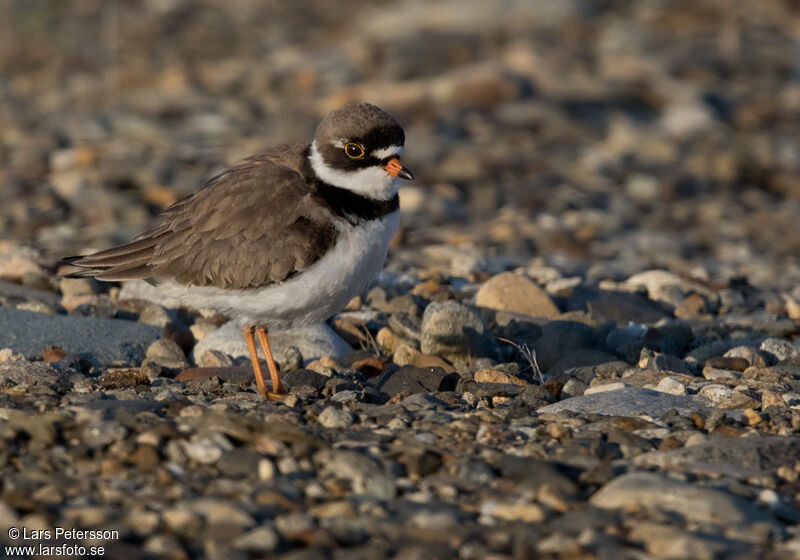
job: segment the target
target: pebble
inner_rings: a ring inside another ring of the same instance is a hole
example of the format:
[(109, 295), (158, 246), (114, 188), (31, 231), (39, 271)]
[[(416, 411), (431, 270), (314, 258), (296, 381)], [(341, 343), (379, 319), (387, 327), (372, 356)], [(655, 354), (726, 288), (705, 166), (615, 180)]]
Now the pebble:
[(720, 490), (687, 483), (658, 474), (646, 472), (634, 472), (620, 476), (604, 486), (588, 500), (593, 506), (604, 508), (640, 508), (648, 512), (663, 511), (680, 515), (689, 522), (717, 524), (721, 525), (754, 522), (770, 522), (770, 517), (739, 496)]
[(516, 376), (501, 371), (490, 369), (484, 369), (475, 372), (473, 377), (476, 382), (513, 384), (513, 385), (526, 386), (530, 384)]
[(759, 345), (759, 350), (772, 358), (776, 362), (800, 365), (800, 347), (794, 345), (790, 342), (786, 340), (773, 338), (767, 338)]
[(219, 523), (223, 523), (246, 528), (254, 527), (256, 524), (252, 516), (240, 507), (225, 500), (212, 498), (201, 498), (189, 502), (188, 505), (190, 510), (204, 519), (207, 525)]
[(83, 430), (83, 442), (90, 447), (100, 447), (105, 446), (117, 441), (124, 439), (127, 433), (127, 429), (116, 421), (110, 420), (103, 421), (97, 420), (93, 420), (86, 425)]
[(224, 452), (223, 448), (215, 442), (207, 439), (196, 441), (191, 442), (187, 441), (182, 442), (182, 447), (185, 454), (191, 459), (201, 464), (214, 464), (221, 458)]
[(261, 525), (235, 538), (233, 542), (233, 547), (237, 549), (258, 554), (270, 553), (276, 551), (280, 543), (280, 537), (273, 527), (269, 525)]
[(538, 413), (556, 413), (567, 411), (582, 413), (603, 414), (613, 416), (635, 416), (643, 413), (655, 418), (675, 409), (682, 413), (688, 413), (700, 410), (708, 410), (710, 402), (704, 398), (695, 396), (683, 395), (672, 395), (647, 389), (632, 387), (627, 387), (616, 390), (569, 398), (540, 408)]
[(488, 501), (481, 504), (481, 515), (503, 520), (508, 521), (518, 521), (528, 523), (535, 523), (543, 521), (546, 517), (543, 508), (537, 504), (527, 503), (500, 503), (493, 501)]
[(494, 276), (482, 285), (476, 296), (475, 302), (478, 306), (492, 309), (513, 311), (536, 317), (543, 317), (549, 319), (554, 319), (560, 314), (559, 310), (544, 290), (523, 276), (507, 272)]
[(767, 363), (761, 353), (755, 348), (748, 346), (737, 346), (725, 352), (724, 357), (729, 358), (740, 358), (746, 360), (749, 366), (760, 367), (766, 367)]
[(759, 402), (748, 395), (733, 388), (724, 385), (714, 384), (709, 384), (702, 387), (698, 394), (709, 399), (714, 407), (725, 409), (741, 409), (756, 406)]
[(686, 394), (686, 386), (675, 379), (671, 377), (665, 377), (656, 385), (655, 390), (666, 393), (674, 395), (681, 395)]
[(452, 362), (466, 363), (468, 358), (495, 357), (498, 351), (497, 343), (481, 317), (474, 311), (466, 306), (453, 301), (430, 303), (423, 314), (421, 329), (421, 349), (424, 354), (441, 355)]
[(353, 415), (349, 411), (332, 406), (327, 406), (318, 416), (318, 421), (323, 427), (330, 428), (344, 428), (350, 426), (353, 422)]
[(390, 398), (402, 394), (410, 394), (446, 390), (449, 385), (456, 385), (444, 370), (438, 367), (418, 368), (407, 366), (394, 370), (390, 370), (369, 382), (381, 393)]
[(608, 392), (620, 390), (630, 387), (623, 382), (615, 382), (613, 383), (608, 383), (600, 385), (593, 386), (585, 390), (583, 394), (585, 395), (589, 395)]
[(230, 356), (218, 350), (206, 350), (199, 356), (198, 366), (203, 367), (216, 367), (220, 368), (231, 367), (235, 364)]
[(361, 454), (350, 451), (332, 451), (324, 450), (315, 455), (315, 462), (321, 465), (321, 475), (347, 479), (351, 481), (354, 493), (374, 498), (380, 500), (390, 500), (396, 495), (396, 482), (384, 472), (382, 468), (373, 460)]
[(174, 341), (167, 339), (158, 339), (149, 346), (146, 351), (146, 358), (166, 368), (179, 370), (189, 366), (182, 349)]

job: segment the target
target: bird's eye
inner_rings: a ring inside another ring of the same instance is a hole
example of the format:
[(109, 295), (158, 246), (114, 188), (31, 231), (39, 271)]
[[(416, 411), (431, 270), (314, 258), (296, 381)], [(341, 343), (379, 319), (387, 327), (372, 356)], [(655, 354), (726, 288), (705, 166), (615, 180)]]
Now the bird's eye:
[(345, 145), (344, 149), (347, 156), (352, 159), (357, 159), (361, 158), (365, 155), (365, 151), (363, 146), (357, 143), (351, 142)]

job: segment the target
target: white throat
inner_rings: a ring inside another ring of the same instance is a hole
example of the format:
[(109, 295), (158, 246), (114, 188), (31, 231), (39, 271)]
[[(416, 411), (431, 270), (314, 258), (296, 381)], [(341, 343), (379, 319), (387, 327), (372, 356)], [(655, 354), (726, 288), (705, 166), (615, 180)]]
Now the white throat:
[(397, 185), (398, 179), (389, 175), (381, 166), (374, 166), (352, 171), (344, 171), (333, 168), (327, 165), (318, 149), (315, 140), (311, 145), (309, 159), (311, 165), (318, 178), (331, 185), (351, 191), (377, 200), (391, 200), (397, 193)]

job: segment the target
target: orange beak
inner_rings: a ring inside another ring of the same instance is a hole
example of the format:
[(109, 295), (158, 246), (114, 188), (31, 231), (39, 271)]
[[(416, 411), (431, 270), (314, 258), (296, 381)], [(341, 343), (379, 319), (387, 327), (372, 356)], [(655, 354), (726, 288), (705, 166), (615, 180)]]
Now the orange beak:
[(413, 180), (414, 176), (412, 172), (403, 166), (398, 157), (394, 157), (385, 164), (384, 168), (389, 175), (393, 177), (397, 177), (408, 180)]

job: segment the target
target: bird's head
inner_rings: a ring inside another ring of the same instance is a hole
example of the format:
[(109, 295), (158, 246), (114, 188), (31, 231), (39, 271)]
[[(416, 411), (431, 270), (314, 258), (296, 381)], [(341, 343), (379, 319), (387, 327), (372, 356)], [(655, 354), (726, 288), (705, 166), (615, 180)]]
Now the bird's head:
[(374, 199), (388, 200), (397, 193), (397, 178), (410, 180), (414, 178), (412, 173), (403, 166), (400, 159), (403, 153), (405, 137), (403, 129), (393, 117), (376, 106), (366, 103), (348, 104), (330, 113), (319, 125), (313, 140), (309, 157), (312, 167), (318, 178), (327, 183)]

